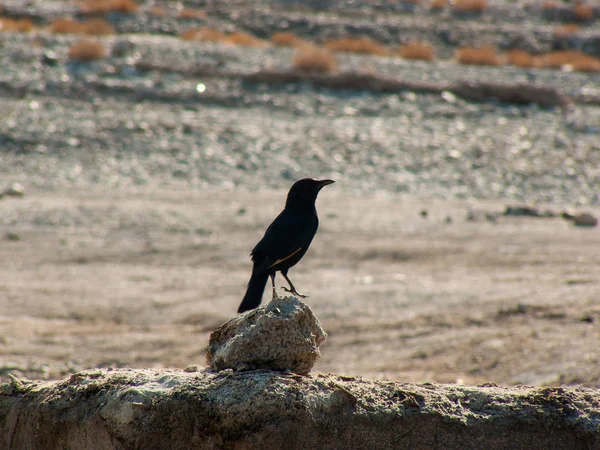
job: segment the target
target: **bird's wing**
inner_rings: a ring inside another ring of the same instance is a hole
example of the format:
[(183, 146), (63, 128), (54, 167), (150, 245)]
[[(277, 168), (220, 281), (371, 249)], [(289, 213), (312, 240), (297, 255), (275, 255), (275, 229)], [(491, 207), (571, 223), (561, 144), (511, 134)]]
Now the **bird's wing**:
[(316, 215), (312, 214), (295, 214), (288, 211), (284, 210), (273, 222), (268, 228), (260, 242), (256, 245), (251, 254), (252, 259), (255, 263), (253, 273), (257, 274), (265, 272), (293, 257), (298, 255), (302, 256), (308, 248), (317, 230), (318, 222)]

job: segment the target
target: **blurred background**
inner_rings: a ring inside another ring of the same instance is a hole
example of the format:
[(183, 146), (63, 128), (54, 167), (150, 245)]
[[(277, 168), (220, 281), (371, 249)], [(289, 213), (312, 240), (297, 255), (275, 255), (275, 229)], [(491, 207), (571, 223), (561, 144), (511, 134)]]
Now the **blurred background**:
[(180, 367), (203, 365), (209, 332), (235, 315), (251, 271), (250, 252), (284, 204), (288, 188), (300, 177), (331, 178), (337, 182), (321, 192), (317, 204), (321, 225), (309, 252), (289, 274), (329, 334), (315, 371), (406, 381), (551, 385), (563, 383), (600, 386), (600, 238), (596, 227), (600, 205), (600, 5), (596, 2), (481, 0), (142, 1), (120, 0), (54, 1), (2, 1), (0, 16), (0, 378), (56, 379), (89, 367)]

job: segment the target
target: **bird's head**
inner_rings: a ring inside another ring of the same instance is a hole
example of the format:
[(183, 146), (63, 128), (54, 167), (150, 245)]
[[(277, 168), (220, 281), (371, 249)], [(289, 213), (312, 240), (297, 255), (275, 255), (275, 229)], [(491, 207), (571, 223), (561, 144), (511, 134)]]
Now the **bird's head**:
[(318, 180), (310, 178), (306, 178), (298, 181), (293, 184), (287, 196), (286, 207), (313, 208), (319, 191), (324, 187), (335, 182), (328, 179), (322, 180)]

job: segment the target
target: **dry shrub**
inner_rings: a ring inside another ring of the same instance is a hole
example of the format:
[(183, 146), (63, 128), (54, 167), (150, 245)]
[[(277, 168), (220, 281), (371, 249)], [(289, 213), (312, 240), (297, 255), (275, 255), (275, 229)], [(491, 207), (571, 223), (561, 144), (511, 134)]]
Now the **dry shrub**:
[(18, 19), (0, 18), (0, 32), (30, 32), (35, 30), (33, 23), (30, 18)]
[(452, 6), (452, 11), (458, 13), (481, 13), (487, 9), (488, 5), (486, 0), (456, 0)]
[(180, 38), (187, 41), (196, 41), (198, 36), (199, 30), (195, 29), (188, 29), (180, 34)]
[(435, 60), (435, 51), (431, 45), (427, 43), (413, 42), (405, 45), (401, 45), (399, 51), (400, 56), (405, 59), (414, 60), (432, 61)]
[(490, 46), (483, 46), (485, 47), (475, 48), (467, 47), (457, 50), (456, 55), (456, 59), (460, 64), (471, 65), (497, 66), (502, 64), (502, 61), (495, 48)]
[(556, 1), (546, 1), (542, 3), (542, 10), (547, 11), (554, 11), (560, 8), (560, 3)]
[(368, 37), (362, 37), (358, 38), (343, 38), (327, 41), (325, 45), (328, 50), (335, 52), (341, 52), (382, 56), (389, 56), (390, 52), (384, 45)]
[(202, 20), (207, 18), (207, 15), (205, 11), (188, 9), (183, 9), (178, 13), (177, 17), (178, 19), (187, 20)]
[(83, 24), (84, 28), (84, 33), (89, 35), (100, 36), (112, 35), (116, 34), (116, 29), (105, 20), (101, 19), (93, 19)]
[(234, 32), (227, 37), (225, 42), (232, 45), (242, 46), (249, 47), (262, 48), (267, 46), (266, 42), (257, 38), (249, 33), (241, 32)]
[(198, 29), (192, 29), (188, 30), (181, 34), (181, 38), (185, 40), (192, 41), (215, 42), (224, 42), (227, 40), (227, 36), (219, 30), (205, 27)]
[(89, 39), (85, 39), (77, 43), (69, 48), (68, 55), (69, 58), (76, 61), (91, 61), (107, 58), (107, 51), (102, 43)]
[(588, 22), (594, 20), (594, 9), (589, 5), (581, 3), (576, 5), (574, 10), (575, 16), (578, 21), (584, 22)]
[(552, 52), (545, 55), (541, 58), (542, 66), (547, 68), (564, 69), (585, 72), (600, 72), (600, 59), (588, 55), (582, 52), (576, 51), (559, 51), (557, 52)]
[(84, 34), (100, 36), (103, 35), (114, 35), (116, 31), (108, 22), (102, 19), (94, 19), (84, 23), (80, 23), (67, 18), (63, 19), (58, 19), (52, 22), (50, 26), (50, 32), (57, 34)]
[(312, 46), (301, 48), (295, 55), (292, 62), (292, 68), (297, 71), (316, 73), (328, 73), (335, 72), (338, 67), (337, 61), (334, 55), (329, 50), (322, 48)]
[(447, 6), (448, 2), (448, 0), (434, 0), (432, 4), (430, 6), (430, 10), (438, 11), (443, 9)]
[(149, 10), (149, 14), (155, 17), (164, 17), (167, 15), (167, 11), (165, 8), (158, 6), (154, 6)]
[(81, 8), (81, 12), (85, 14), (100, 14), (112, 12), (118, 12), (126, 14), (133, 14), (139, 12), (139, 5), (132, 0), (86, 0)]
[(506, 55), (507, 63), (514, 66), (524, 68), (532, 68), (539, 67), (540, 65), (539, 59), (527, 52), (523, 50), (517, 49), (509, 50)]
[(565, 38), (577, 33), (581, 31), (581, 27), (575, 24), (566, 24), (564, 25), (556, 28), (555, 31), (555, 36), (561, 38)]
[(298, 47), (299, 46), (306, 45), (307, 43), (306, 41), (300, 38), (293, 33), (289, 32), (279, 32), (272, 35), (272, 41), (275, 45), (280, 46)]
[(82, 24), (71, 19), (66, 18), (62, 18), (53, 21), (50, 25), (50, 31), (55, 34), (83, 34), (85, 31), (85, 26)]

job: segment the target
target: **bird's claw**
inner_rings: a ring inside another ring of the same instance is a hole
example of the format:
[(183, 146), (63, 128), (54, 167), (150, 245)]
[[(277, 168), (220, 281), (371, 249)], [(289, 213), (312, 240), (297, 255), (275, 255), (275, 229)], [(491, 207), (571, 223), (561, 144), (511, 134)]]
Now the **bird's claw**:
[(298, 292), (294, 289), (291, 289), (284, 286), (282, 286), (282, 288), (283, 290), (296, 296), (302, 298), (308, 298), (308, 295), (305, 295)]

